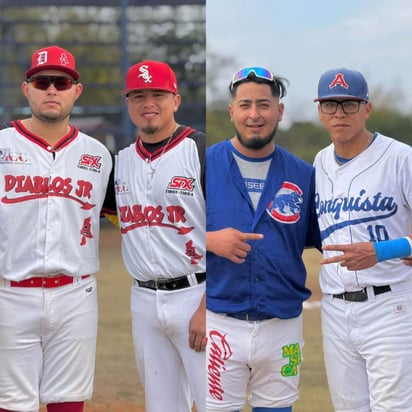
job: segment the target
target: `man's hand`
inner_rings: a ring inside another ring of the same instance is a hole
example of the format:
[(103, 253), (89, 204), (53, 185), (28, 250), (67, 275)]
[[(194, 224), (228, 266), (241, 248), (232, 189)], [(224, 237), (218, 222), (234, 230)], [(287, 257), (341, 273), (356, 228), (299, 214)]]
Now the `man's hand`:
[(189, 326), (189, 346), (193, 349), (198, 352), (205, 351), (207, 341), (206, 332), (206, 298), (205, 293), (202, 298), (201, 302), (198, 308), (194, 313), (190, 321)]
[(408, 257), (410, 258), (402, 258), (403, 261), (405, 265), (410, 266), (412, 266), (412, 257)]
[(337, 263), (351, 271), (362, 270), (372, 267), (378, 262), (376, 255), (375, 249), (372, 242), (357, 242), (359, 243), (339, 245), (341, 244), (330, 245), (326, 245), (321, 248), (325, 251), (335, 251), (342, 252), (342, 254), (335, 256), (323, 259), (320, 262), (321, 265), (333, 263)]
[(253, 233), (245, 233), (233, 228), (226, 228), (221, 230), (212, 232), (207, 232), (206, 237), (206, 244), (207, 250), (212, 252), (219, 256), (226, 258), (237, 264), (244, 263), (247, 255), (251, 250), (251, 247), (248, 241), (253, 240), (260, 240), (264, 238), (263, 234)]

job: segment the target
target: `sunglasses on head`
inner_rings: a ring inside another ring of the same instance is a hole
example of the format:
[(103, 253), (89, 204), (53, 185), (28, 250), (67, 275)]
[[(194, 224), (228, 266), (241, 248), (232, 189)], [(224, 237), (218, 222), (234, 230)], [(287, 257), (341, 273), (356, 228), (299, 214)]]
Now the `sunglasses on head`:
[(79, 81), (63, 76), (33, 76), (26, 80), (28, 83), (32, 83), (33, 87), (37, 89), (43, 90), (47, 90), (52, 83), (55, 88), (59, 91), (67, 90), (71, 88), (73, 84), (77, 84)]
[(238, 83), (246, 79), (253, 73), (257, 78), (269, 81), (270, 82), (275, 82), (275, 77), (273, 73), (266, 69), (261, 67), (249, 67), (241, 69), (234, 74), (230, 86), (231, 90)]

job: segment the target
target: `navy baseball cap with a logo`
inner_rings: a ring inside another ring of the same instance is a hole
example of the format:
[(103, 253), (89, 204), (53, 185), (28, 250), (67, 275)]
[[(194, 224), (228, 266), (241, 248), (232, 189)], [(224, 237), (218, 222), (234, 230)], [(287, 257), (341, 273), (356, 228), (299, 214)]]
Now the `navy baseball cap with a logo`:
[(318, 101), (334, 99), (341, 99), (345, 98), (354, 100), (367, 101), (369, 100), (368, 89), (367, 83), (364, 77), (359, 71), (351, 70), (344, 68), (334, 69), (326, 71), (320, 78), (318, 86), (318, 97), (314, 101)]
[(143, 61), (130, 67), (126, 75), (125, 89), (121, 91), (121, 95), (126, 95), (135, 90), (148, 89), (154, 89), (167, 91), (176, 94), (178, 90), (176, 78), (175, 74), (169, 65), (163, 62), (153, 61)]

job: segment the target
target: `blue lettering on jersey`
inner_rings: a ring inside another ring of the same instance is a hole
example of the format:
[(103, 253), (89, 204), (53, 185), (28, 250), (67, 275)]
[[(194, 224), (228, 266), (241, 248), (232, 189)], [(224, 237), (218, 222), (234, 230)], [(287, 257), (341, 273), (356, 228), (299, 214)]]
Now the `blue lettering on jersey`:
[(247, 190), (250, 192), (262, 193), (264, 187), (265, 181), (266, 180), (258, 179), (247, 178), (245, 179), (244, 179)]
[(319, 219), (322, 215), (331, 214), (334, 220), (339, 220), (340, 218), (341, 212), (382, 212), (382, 213), (353, 220), (343, 221), (333, 225), (320, 232), (323, 240), (335, 231), (350, 225), (354, 225), (377, 220), (385, 219), (395, 214), (399, 207), (392, 197), (383, 197), (381, 191), (372, 196), (366, 196), (366, 190), (361, 190), (358, 197), (348, 197), (336, 198), (328, 200), (320, 200), (319, 193), (316, 193), (315, 198), (316, 212)]

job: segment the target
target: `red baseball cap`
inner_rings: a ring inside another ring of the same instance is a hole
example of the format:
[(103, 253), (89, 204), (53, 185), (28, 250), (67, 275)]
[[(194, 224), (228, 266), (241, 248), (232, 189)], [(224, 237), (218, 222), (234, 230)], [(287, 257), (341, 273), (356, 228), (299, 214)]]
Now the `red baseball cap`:
[(75, 69), (75, 58), (70, 52), (57, 46), (49, 46), (35, 51), (32, 55), (32, 59), (31, 68), (26, 71), (26, 78), (30, 78), (34, 73), (44, 70), (58, 70), (66, 73), (76, 80), (78, 80), (80, 76), (79, 72)]
[(121, 95), (126, 95), (132, 91), (144, 89), (155, 89), (167, 91), (176, 94), (178, 90), (177, 87), (177, 83), (175, 74), (169, 65), (163, 62), (153, 61), (143, 61), (133, 66), (127, 71), (125, 89), (121, 90)]

